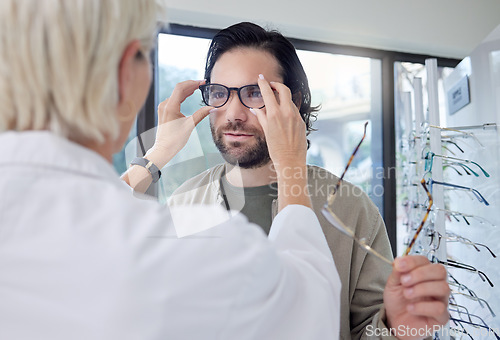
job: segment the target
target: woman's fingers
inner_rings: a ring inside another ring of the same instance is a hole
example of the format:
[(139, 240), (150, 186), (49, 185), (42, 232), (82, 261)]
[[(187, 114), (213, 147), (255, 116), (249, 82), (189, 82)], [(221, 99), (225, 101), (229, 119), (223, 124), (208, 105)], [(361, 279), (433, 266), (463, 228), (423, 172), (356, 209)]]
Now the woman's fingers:
[(179, 109), (181, 103), (188, 97), (193, 94), (198, 87), (204, 83), (204, 81), (188, 80), (179, 83), (176, 85), (170, 97), (169, 103), (172, 105), (179, 105)]
[(268, 132), (268, 126), (267, 117), (263, 109), (255, 109), (253, 108), (249, 110), (258, 117), (257, 118), (260, 124), (261, 125), (265, 135), (267, 136)]
[(279, 104), (276, 99), (273, 89), (272, 89), (270, 84), (265, 79), (263, 75), (259, 75), (258, 83), (261, 93), (266, 109), (267, 112), (272, 114), (274, 112), (279, 109)]
[(214, 108), (209, 106), (204, 106), (195, 112), (192, 116), (195, 126), (199, 124), (204, 118), (210, 114), (210, 111)]
[(276, 166), (278, 164), (286, 166), (286, 164), (305, 163), (306, 147), (306, 127), (297, 107), (293, 104), (291, 92), (286, 85), (276, 82), (270, 83), (259, 75), (258, 84), (266, 107), (262, 109), (251, 109), (256, 114), (265, 134), (270, 156)]
[(292, 100), (292, 95), (290, 89), (285, 85), (281, 83), (275, 82), (270, 82), (270, 87), (276, 91), (274, 92), (278, 94), (278, 102), (281, 104), (291, 106), (289, 105), (293, 105), (295, 109), (296, 107)]
[(165, 100), (159, 105), (158, 110), (158, 116), (159, 124), (167, 122), (174, 119), (180, 118), (185, 116), (180, 112), (181, 105), (187, 97), (191, 96), (194, 92), (200, 85), (204, 84), (204, 81), (186, 80), (188, 81), (181, 82), (176, 85), (170, 97)]
[(300, 115), (300, 113), (297, 107), (294, 103), (292, 99), (292, 94), (289, 88), (285, 85), (281, 83), (277, 82), (267, 82), (260, 74), (258, 82), (265, 105), (267, 113), (272, 115), (275, 113), (280, 112), (280, 114), (289, 116)]
[(196, 125), (208, 115), (212, 107), (203, 107), (198, 110), (192, 115), (187, 117), (180, 112), (181, 103), (195, 91), (205, 81), (197, 81), (189, 80), (177, 84), (172, 93), (171, 97), (163, 101), (158, 107), (158, 125), (156, 133), (155, 145), (160, 146), (166, 149), (174, 150), (176, 152), (185, 145), (192, 131)]

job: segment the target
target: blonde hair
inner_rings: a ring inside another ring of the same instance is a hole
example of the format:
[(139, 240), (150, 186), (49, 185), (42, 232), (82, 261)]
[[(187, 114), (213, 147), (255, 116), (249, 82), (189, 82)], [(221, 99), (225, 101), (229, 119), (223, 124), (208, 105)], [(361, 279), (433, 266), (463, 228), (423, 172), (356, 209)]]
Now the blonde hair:
[(116, 109), (119, 98), (118, 85), (118, 68), (121, 57), (128, 43), (137, 38), (148, 48), (152, 49), (158, 21), (164, 21), (165, 7), (160, 0), (0, 0), (0, 132), (8, 130), (50, 130), (59, 135), (77, 142), (92, 141), (103, 142), (106, 135), (115, 140), (119, 132), (119, 125), (116, 116)]

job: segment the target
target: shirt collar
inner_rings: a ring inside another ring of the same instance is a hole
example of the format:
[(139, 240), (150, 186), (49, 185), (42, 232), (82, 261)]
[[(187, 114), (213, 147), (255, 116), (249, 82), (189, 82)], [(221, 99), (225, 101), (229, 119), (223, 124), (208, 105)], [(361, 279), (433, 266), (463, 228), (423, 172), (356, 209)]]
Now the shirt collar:
[(63, 171), (77, 173), (109, 180), (119, 181), (119, 175), (110, 163), (100, 155), (94, 151), (56, 135), (48, 131), (29, 131), (19, 132), (9, 131), (0, 134), (0, 166), (19, 164), (23, 164), (29, 167), (35, 167), (39, 166), (55, 168)]

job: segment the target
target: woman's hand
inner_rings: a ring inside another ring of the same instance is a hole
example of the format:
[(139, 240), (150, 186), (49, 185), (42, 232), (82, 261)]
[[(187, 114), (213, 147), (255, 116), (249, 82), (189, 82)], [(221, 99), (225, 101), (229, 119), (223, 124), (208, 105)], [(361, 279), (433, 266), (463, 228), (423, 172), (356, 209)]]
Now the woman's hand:
[(306, 126), (297, 107), (292, 100), (292, 95), (288, 87), (283, 84), (275, 82), (268, 83), (260, 74), (258, 82), (265, 105), (265, 109), (251, 109), (257, 116), (265, 135), (269, 154), (276, 170), (278, 182), (278, 198), (279, 210), (290, 204), (297, 204), (312, 207), (308, 190), (306, 156), (307, 149)]
[(292, 166), (301, 166), (306, 164), (307, 141), (306, 136), (306, 126), (300, 114), (299, 110), (292, 100), (292, 95), (288, 87), (283, 84), (275, 82), (268, 83), (263, 77), (259, 77), (258, 84), (261, 90), (265, 105), (265, 109), (251, 109), (256, 113), (265, 135), (270, 156), (276, 168)]
[(210, 107), (203, 107), (198, 110), (192, 115), (187, 117), (180, 111), (182, 102), (194, 93), (194, 92), (200, 85), (204, 84), (204, 81), (197, 81), (189, 80), (176, 84), (171, 96), (158, 105), (158, 124), (154, 146), (147, 152), (146, 157), (151, 160), (160, 168), (166, 165), (186, 144), (192, 132), (197, 124), (207, 116), (212, 108)]
[[(158, 124), (154, 146), (143, 157), (153, 162), (160, 169), (164, 167), (186, 144), (195, 126), (209, 114), (211, 107), (203, 107), (198, 110), (192, 115), (187, 117), (181, 113), (180, 108), (185, 99), (192, 95), (197, 88), (205, 82), (189, 80), (176, 84), (171, 96), (158, 105)], [(132, 166), (128, 171), (123, 174), (122, 179), (136, 191), (144, 193), (150, 185), (152, 180), (151, 174), (145, 168), (138, 166)]]

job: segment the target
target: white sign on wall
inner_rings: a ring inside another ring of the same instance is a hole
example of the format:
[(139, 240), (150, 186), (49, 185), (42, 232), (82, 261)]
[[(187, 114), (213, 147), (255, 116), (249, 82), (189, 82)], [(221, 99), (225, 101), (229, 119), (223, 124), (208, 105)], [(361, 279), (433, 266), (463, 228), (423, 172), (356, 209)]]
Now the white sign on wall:
[(465, 106), (470, 103), (470, 97), (468, 77), (465, 76), (457, 82), (450, 90), (448, 90), (447, 94), (449, 113), (451, 115), (455, 113), (459, 110)]

